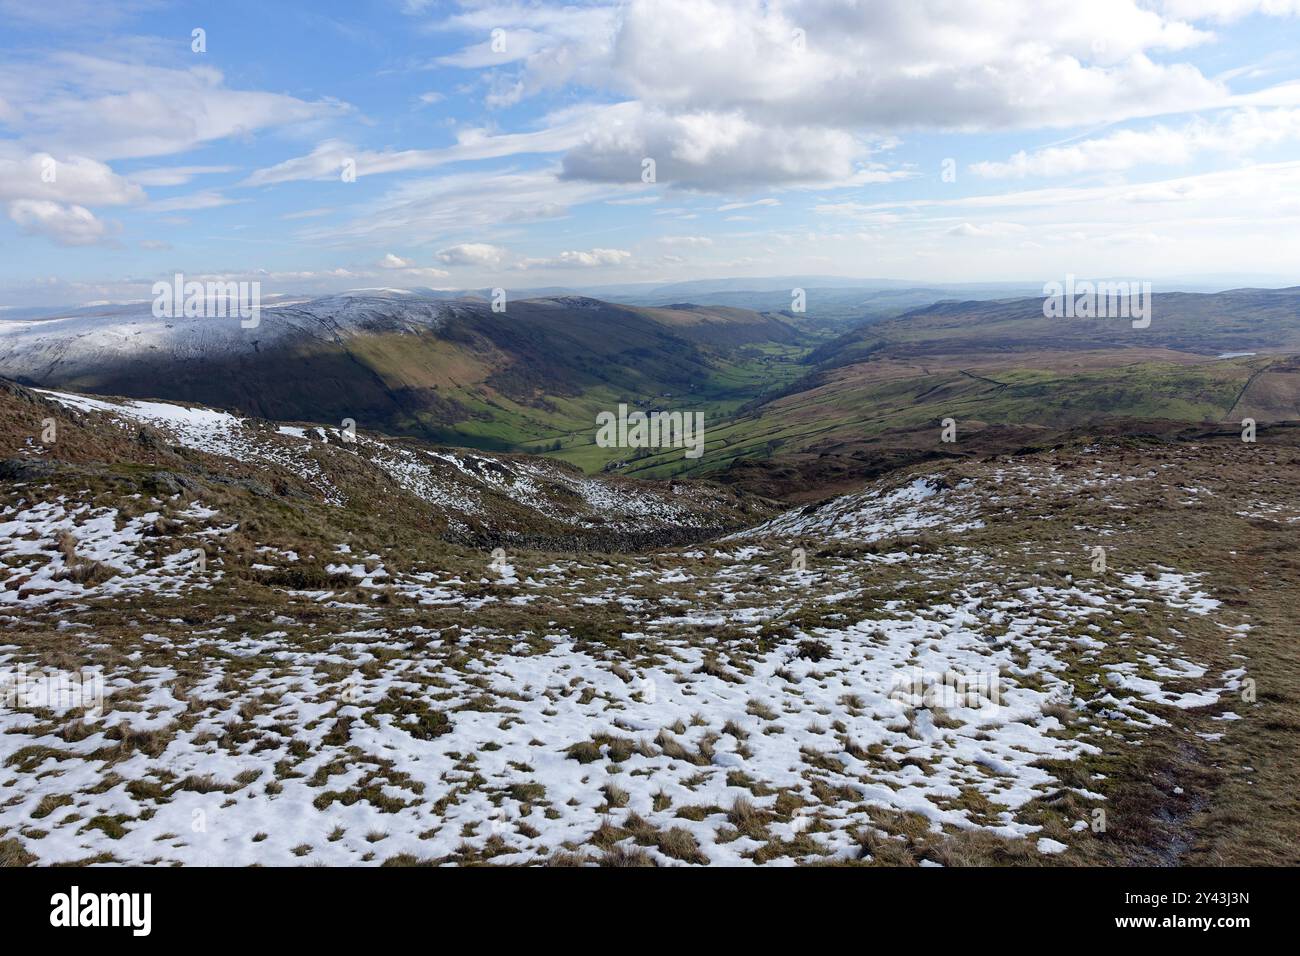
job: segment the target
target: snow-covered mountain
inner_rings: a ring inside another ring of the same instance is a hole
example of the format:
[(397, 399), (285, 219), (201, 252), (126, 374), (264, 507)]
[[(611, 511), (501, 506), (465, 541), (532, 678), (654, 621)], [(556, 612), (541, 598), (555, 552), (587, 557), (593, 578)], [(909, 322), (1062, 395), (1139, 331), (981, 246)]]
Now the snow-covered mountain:
[(262, 304), (257, 327), (244, 327), (238, 317), (155, 317), (152, 302), (101, 306), (54, 317), (0, 320), (0, 374), (19, 381), (39, 383), (63, 381), (102, 374), (121, 365), (146, 360), (164, 366), (173, 362), (209, 361), (252, 355), (275, 345), (304, 347), (313, 342), (332, 343), (371, 331), (417, 331), (437, 329), (453, 306), (448, 301), (401, 290), (373, 289), (313, 299), (284, 297)]

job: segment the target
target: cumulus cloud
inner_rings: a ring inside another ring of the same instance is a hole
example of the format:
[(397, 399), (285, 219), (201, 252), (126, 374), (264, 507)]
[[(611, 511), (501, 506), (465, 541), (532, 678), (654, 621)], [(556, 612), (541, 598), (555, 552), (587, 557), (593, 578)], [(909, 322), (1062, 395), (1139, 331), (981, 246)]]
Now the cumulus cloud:
[[(1222, 91), (1220, 86), (1185, 64), (1159, 65), (1148, 54), (1182, 51), (1208, 40), (1211, 34), (1178, 16), (1152, 9), (1141, 0), (1011, 0), (997, 4), (953, 4), (944, 0), (881, 0), (851, 5), (835, 0), (635, 0), (570, 8), (562, 14), (506, 3), (476, 3), (441, 25), (483, 34), (495, 27), (521, 39), (514, 52), (490, 55), (483, 40), (442, 62), (498, 72), (508, 60), (525, 95), (571, 81), (631, 95), (646, 106), (681, 113), (727, 114), (738, 111), (760, 125), (838, 128), (997, 128), (1028, 125), (1069, 125), (1102, 117), (1148, 114), (1173, 104), (1187, 109)], [(1255, 0), (1256, 5), (1280, 5), (1287, 0)]]
[[(507, 249), (487, 243), (470, 242), (457, 244), (440, 250), (436, 255), (437, 261), (452, 267), (493, 270), (505, 267), (521, 270), (544, 268), (593, 268), (623, 264), (632, 257), (629, 251), (610, 248), (564, 251), (552, 257), (513, 257)], [(418, 271), (411, 261), (388, 253), (379, 264), (381, 268), (410, 272)]]
[(1158, 65), (1147, 54), (1185, 50), (1209, 39), (1209, 34), (1188, 23), (1163, 16), (1133, 0), (1098, 0), (1084, 5), (1067, 0), (954, 5), (943, 0), (891, 0), (853, 5), (821, 0), (792, 0), (772, 4), (749, 0), (633, 0), (622, 19), (610, 66), (613, 82), (631, 88), (643, 102), (688, 111), (742, 111), (755, 122), (885, 129), (927, 127), (954, 129), (1059, 126), (1199, 104), (1222, 89), (1186, 64)]
[(451, 275), (447, 271), (433, 267), (421, 267), (413, 260), (401, 257), (391, 253), (386, 253), (376, 264), (376, 268), (387, 271), (403, 278), (424, 280), (445, 278)]
[(76, 246), (100, 243), (110, 238), (110, 228), (87, 207), (97, 205), (115, 206), (141, 202), (147, 198), (140, 186), (117, 175), (105, 164), (89, 158), (75, 156), (59, 159), (48, 153), (17, 154), (12, 144), (0, 148), (0, 198), (10, 219), (27, 234), (43, 236), (61, 245)]
[[(637, 0), (556, 8), (477, 0), (432, 25), (473, 35), (473, 43), (435, 62), (478, 72), (489, 103), (501, 106), (568, 83), (599, 90), (623, 101), (578, 107), (547, 116), (538, 131), (502, 134), (467, 129), (452, 146), (434, 149), (367, 151), (337, 139), (322, 142), (312, 152), (252, 173), (247, 185), (337, 177), (344, 160), (353, 159), (358, 175), (383, 174), (514, 155), (560, 153), (563, 179), (612, 184), (640, 183), (646, 158), (654, 160), (657, 183), (718, 193), (739, 187), (840, 186), (894, 182), (917, 174), (872, 159), (900, 131), (1065, 127), (1223, 106), (1233, 98), (1228, 87), (1177, 56), (1213, 38), (1196, 21), (1238, 15), (1241, 11), (1284, 12), (1291, 0), (1173, 0), (1158, 8), (1142, 0), (1008, 0), (995, 6), (931, 0), (889, 0), (851, 5), (832, 0)], [(407, 12), (426, 16), (437, 8), (413, 2)]]
[(521, 269), (540, 268), (595, 268), (620, 265), (630, 260), (632, 253), (626, 250), (607, 248), (594, 248), (586, 251), (565, 251), (554, 257), (544, 258), (529, 258), (520, 261), (516, 266)]
[(439, 261), (452, 266), (498, 267), (506, 256), (506, 251), (500, 247), (486, 243), (461, 243), (441, 250), (436, 254)]
[[(108, 164), (129, 158), (174, 156), (223, 139), (286, 130), (308, 144), (272, 155), (238, 185), (261, 187), (296, 181), (337, 181), (345, 159), (363, 176), (437, 170), (427, 178), (401, 178), (386, 189), (341, 189), (281, 218), (311, 220), (294, 227), (296, 241), (357, 250), (364, 268), (385, 279), (447, 274), (433, 266), (470, 270), (623, 268), (634, 260), (603, 222), (584, 233), (583, 204), (605, 203), (608, 218), (649, 220), (652, 206), (667, 229), (696, 234), (711, 217), (790, 205), (789, 215), (761, 214), (762, 221), (797, 221), (810, 205), (821, 222), (848, 222), (846, 235), (941, 237), (1012, 235), (1013, 220), (1083, 219), (1086, 202), (1104, 200), (1110, 219), (1121, 221), (1131, 208), (1213, 210), (1220, 181), (1193, 177), (1129, 186), (1101, 197), (1087, 189), (1026, 189), (988, 198), (960, 189), (855, 189), (806, 203), (797, 191), (867, 187), (921, 176), (916, 167), (881, 154), (923, 134), (1105, 127), (1107, 131), (1012, 154), (1013, 146), (969, 168), (985, 179), (1101, 175), (1112, 187), (1130, 167), (1186, 164), (1208, 155), (1240, 161), (1299, 136), (1300, 82), (1267, 86), (1269, 71), (1286, 68), (1285, 52), (1255, 54), (1256, 23), (1208, 56), (1201, 50), (1245, 16), (1296, 16), (1300, 0), (1025, 0), (956, 4), (948, 0), (588, 0), (563, 5), (474, 0), (455, 5), (405, 0), (406, 11), (463, 38), (461, 48), (417, 67), (466, 70), (464, 82), (411, 85), (400, 100), (400, 117), (453, 93), (503, 107), (558, 89), (564, 93), (532, 102), (574, 104), (544, 115), (529, 105), (455, 134), (446, 145), (414, 149), (377, 146), (390, 140), (324, 125), (351, 110), (344, 102), (247, 89), (198, 58), (167, 59), (162, 41), (118, 36), (97, 48), (111, 53), (32, 53), (21, 45), (0, 67), (0, 204), (23, 230), (67, 245), (107, 241), (115, 234), (99, 206), (142, 205), (148, 212), (210, 208), (236, 201), (238, 186), (225, 185), (149, 202), (145, 188), (183, 186), (199, 177), (234, 171), (203, 155), (144, 163), (151, 167), (119, 176)], [(785, 252), (803, 243), (830, 257), (836, 240), (759, 238), (755, 231), (663, 237), (632, 248), (651, 257), (716, 242), (720, 254)], [(528, 259), (523, 225), (571, 217), (569, 237)], [(382, 249), (425, 247), (442, 248), (427, 268)], [(1145, 234), (1109, 224), (1085, 227), (1091, 236)], [(1017, 246), (1085, 228), (1038, 229)], [(46, 158), (59, 162), (57, 180), (41, 179)], [(520, 133), (501, 129), (522, 114), (530, 117)], [(655, 183), (642, 182), (646, 159), (655, 160)], [(513, 251), (464, 237), (507, 241)], [(975, 250), (975, 241), (944, 246)]]
[(89, 245), (103, 242), (108, 236), (108, 226), (82, 205), (64, 204), (47, 200), (20, 199), (9, 203), (7, 210), (10, 217), (25, 233), (44, 236), (62, 245), (71, 246)]
[(558, 12), (486, 0), (438, 23), (445, 29), (471, 30), (479, 37), (502, 28), (507, 50), (493, 52), (483, 39), (440, 62), (483, 71), (490, 99), (508, 88), (510, 102), (569, 81), (628, 98), (604, 110), (562, 157), (565, 178), (621, 184), (639, 181), (643, 158), (655, 159), (658, 183), (717, 192), (740, 185), (834, 185), (888, 182), (913, 174), (870, 163), (874, 138), (921, 129), (961, 131), (1074, 126), (1221, 106), (1232, 99), (1228, 87), (1177, 56), (1213, 38), (1195, 21), (1241, 8), (1281, 13), (1290, 0), (1243, 0), (1235, 4), (1175, 0), (1158, 9), (1141, 0), (1010, 0), (997, 4), (951, 4), (945, 0), (881, 0), (867, 5), (831, 0), (632, 0), (623, 4), (591, 4)]
[(724, 191), (738, 184), (759, 182), (767, 184), (844, 183), (852, 178), (869, 149), (861, 138), (843, 130), (820, 128), (777, 128), (758, 124), (737, 111), (726, 113), (699, 112), (675, 114), (629, 102), (589, 130), (583, 142), (563, 156), (564, 178), (601, 182), (628, 183), (642, 181), (646, 158), (654, 161), (654, 180), (690, 189)]
[(85, 157), (73, 156), (60, 159), (48, 153), (42, 152), (21, 156), (0, 152), (0, 200), (31, 199), (86, 205), (119, 205), (144, 201), (146, 194), (139, 185), (114, 173), (106, 164)]

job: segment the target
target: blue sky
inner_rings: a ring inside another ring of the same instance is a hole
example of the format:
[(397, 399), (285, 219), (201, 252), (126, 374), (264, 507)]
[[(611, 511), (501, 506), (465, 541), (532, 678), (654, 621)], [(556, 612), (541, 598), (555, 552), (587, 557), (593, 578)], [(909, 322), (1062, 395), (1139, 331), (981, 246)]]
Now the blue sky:
[[(1300, 283), (1300, 0), (1092, 0), (953, 4), (934, 0), (772, 0), (682, 0), (568, 4), (362, 0), (308, 3), (0, 0), (0, 305), (142, 300), (153, 281), (174, 274), (261, 279), (268, 292), (320, 292), (359, 287), (588, 286), (710, 277), (821, 274), (942, 281), (1048, 281), (1068, 273), (1156, 280), (1221, 275)], [(655, 183), (642, 182), (643, 160), (655, 160)], [(193, 30), (203, 29), (206, 52), (193, 51)]]

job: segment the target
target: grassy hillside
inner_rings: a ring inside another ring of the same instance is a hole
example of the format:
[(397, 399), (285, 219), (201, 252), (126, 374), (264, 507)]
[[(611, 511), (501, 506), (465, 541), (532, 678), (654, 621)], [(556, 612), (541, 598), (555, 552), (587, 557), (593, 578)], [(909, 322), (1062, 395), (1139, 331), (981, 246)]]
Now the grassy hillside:
[(856, 329), (816, 349), (809, 361), (819, 366), (852, 364), (881, 353), (910, 357), (971, 353), (1014, 353), (1043, 350), (1165, 349), (1210, 355), (1233, 351), (1300, 352), (1300, 289), (1267, 290), (1247, 289), (1214, 294), (1170, 293), (1153, 295), (1150, 327), (1135, 329), (1127, 319), (1046, 318), (1043, 314), (1043, 298), (990, 301), (940, 303), (911, 311), (899, 317)]
[[(505, 313), (494, 313), (486, 302), (467, 300), (439, 304), (437, 321), (405, 322), (409, 300), (377, 300), (372, 317), (341, 330), (331, 318), (316, 319), (312, 302), (276, 311), (294, 324), (294, 333), (229, 349), (192, 349), (172, 354), (152, 347), (94, 362), (77, 372), (71, 362), (49, 361), (27, 383), (111, 395), (195, 402), (268, 419), (336, 424), (349, 417), (360, 427), (486, 449), (543, 451), (562, 448), (591, 435), (598, 412), (620, 405), (704, 410), (715, 418), (799, 377), (808, 338), (778, 318), (741, 309), (682, 306), (666, 309), (624, 307), (588, 298), (572, 296), (510, 302)], [(573, 456), (589, 467), (600, 467), (606, 457), (583, 452)]]
[[(1214, 295), (1171, 294), (1154, 297), (1151, 327), (1135, 330), (1127, 319), (1046, 319), (1040, 299), (936, 304), (895, 319), (868, 324), (814, 350), (803, 360), (809, 372), (777, 393), (707, 422), (707, 452), (700, 460), (686, 460), (679, 449), (639, 455), (621, 470), (639, 476), (717, 473), (759, 460), (806, 469), (810, 460), (876, 461), (881, 457), (950, 456), (1017, 447), (1016, 442), (1045, 439), (1062, 429), (1127, 421), (1211, 423), (1300, 419), (1300, 364), (1290, 352), (1300, 352), (1300, 290), (1245, 290)], [(940, 423), (949, 417), (958, 423), (958, 443), (940, 443)], [(961, 441), (979, 434), (991, 447)]]

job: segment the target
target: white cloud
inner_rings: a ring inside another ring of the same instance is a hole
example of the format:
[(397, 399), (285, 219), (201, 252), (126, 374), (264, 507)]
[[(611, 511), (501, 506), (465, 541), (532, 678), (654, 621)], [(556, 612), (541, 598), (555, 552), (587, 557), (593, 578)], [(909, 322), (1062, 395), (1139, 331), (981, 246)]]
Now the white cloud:
[(454, 240), (469, 234), (486, 235), (489, 230), (507, 224), (515, 225), (562, 217), (574, 205), (608, 198), (617, 192), (609, 186), (558, 180), (553, 168), (529, 171), (469, 172), (401, 182), (374, 201), (354, 207), (352, 218), (345, 223), (324, 225), (300, 233), (302, 241), (389, 244), (399, 245), (428, 242), (432, 238)]
[(721, 212), (755, 207), (776, 206), (781, 204), (779, 200), (775, 198), (770, 197), (748, 202), (734, 202), (723, 204), (716, 209)]
[(181, 152), (211, 141), (337, 116), (348, 109), (338, 101), (308, 102), (285, 94), (229, 89), (221, 72), (205, 65), (179, 69), (71, 52), (58, 52), (32, 62), (13, 57), (0, 67), (0, 94), (18, 114), (6, 122), (22, 139), (52, 148), (102, 159), (157, 156)]
[(973, 209), (1029, 209), (1044, 217), (1073, 218), (1089, 214), (1077, 207), (1120, 206), (1142, 216), (1152, 215), (1150, 210), (1135, 209), (1141, 204), (1167, 203), (1176, 204), (1215, 201), (1230, 209), (1232, 200), (1266, 198), (1289, 194), (1292, 186), (1300, 186), (1300, 160), (1279, 163), (1261, 164), (1138, 184), (1121, 183), (1098, 186), (1050, 187), (949, 199), (913, 198), (858, 204), (857, 209), (863, 213), (898, 210)]
[(147, 198), (141, 187), (117, 175), (106, 164), (77, 155), (60, 160), (46, 152), (20, 156), (12, 144), (0, 144), (0, 202), (6, 203), (6, 213), (26, 234), (43, 236), (61, 245), (72, 246), (89, 245), (106, 241), (110, 235), (109, 227), (87, 207), (94, 205), (122, 205), (141, 202)]
[(376, 263), (376, 267), (394, 274), (400, 274), (403, 278), (425, 280), (446, 278), (450, 275), (447, 271), (432, 267), (420, 267), (412, 260), (400, 257), (392, 253), (387, 253)]
[[(635, 99), (605, 109), (563, 157), (565, 177), (602, 182), (637, 182), (644, 157), (656, 160), (658, 183), (720, 192), (742, 185), (809, 186), (885, 183), (916, 174), (867, 162), (875, 149), (896, 144), (891, 131), (1066, 127), (1222, 106), (1233, 100), (1229, 87), (1176, 56), (1213, 36), (1190, 21), (1137, 0), (1009, 0), (996, 4), (952, 4), (944, 0), (881, 0), (867, 5), (823, 0), (644, 0), (550, 10), (490, 1), (470, 4), (440, 26), (473, 32), (480, 40), (442, 62), (484, 70), (490, 96), (512, 101), (569, 81)], [(509, 50), (490, 56), (482, 38), (493, 28), (503, 28)], [(1261, 9), (1284, 1), (1257, 0)]]
[(488, 243), (462, 243), (441, 250), (436, 254), (439, 261), (454, 266), (498, 267), (506, 256), (506, 250)]
[(47, 200), (20, 199), (9, 203), (7, 209), (9, 216), (24, 232), (44, 236), (62, 245), (71, 246), (89, 245), (103, 242), (108, 236), (108, 227), (89, 210), (80, 205), (67, 205)]
[(547, 37), (528, 29), (506, 30), (496, 26), (497, 35), (454, 53), (437, 59), (439, 64), (467, 68), (478, 68), (500, 66), (530, 57), (547, 45)]
[[(252, 173), (247, 185), (335, 178), (348, 158), (361, 176), (439, 167), (446, 164), (529, 154), (563, 153), (563, 177), (575, 181), (639, 184), (645, 158), (654, 159), (658, 183), (697, 190), (728, 192), (737, 186), (818, 187), (888, 183), (916, 176), (916, 170), (872, 162), (874, 152), (898, 145), (891, 131), (924, 128), (958, 130), (1073, 126), (1226, 105), (1233, 97), (1226, 84), (1169, 57), (1212, 38), (1191, 21), (1137, 0), (1008, 0), (1000, 5), (952, 5), (943, 0), (885, 0), (855, 7), (821, 0), (649, 0), (555, 8), (483, 0), (435, 25), (475, 36), (473, 44), (437, 62), (482, 72), (490, 101), (500, 105), (571, 82), (634, 98), (609, 105), (577, 107), (544, 118), (541, 129), (523, 134), (465, 130), (451, 147), (409, 150), (364, 151), (342, 140), (324, 140), (312, 152)], [(1251, 94), (1265, 103), (1293, 94), (1264, 90)], [(493, 50), (490, 33), (499, 29), (504, 48)], [(407, 12), (423, 15), (434, 8), (415, 4)], [(796, 29), (804, 32), (802, 50), (792, 41)]]
[(595, 268), (621, 265), (628, 261), (632, 254), (626, 250), (607, 248), (594, 248), (586, 251), (565, 251), (554, 257), (546, 258), (530, 258), (521, 260), (517, 265), (519, 269), (542, 268)]
[[(1210, 39), (1210, 34), (1175, 16), (1162, 14), (1139, 0), (1008, 0), (995, 4), (953, 4), (944, 0), (883, 0), (859, 4), (812, 0), (631, 0), (627, 3), (570, 7), (561, 12), (505, 3), (475, 3), (442, 25), (484, 36), (495, 27), (521, 39), (513, 52), (490, 54), (482, 40), (443, 62), (498, 71), (503, 59), (518, 61), (517, 82), (524, 96), (568, 81), (633, 95), (647, 107), (685, 114), (740, 114), (761, 125), (863, 129), (934, 127), (957, 129), (1072, 124), (1197, 106), (1223, 89), (1186, 64), (1153, 62), (1148, 54), (1182, 51)], [(1259, 6), (1286, 0), (1256, 0)]]
[[(618, 4), (600, 3), (549, 5), (476, 0), (462, 5), (462, 12), (439, 21), (438, 27), (475, 36), (475, 43), (442, 60), (442, 64), (488, 69), (496, 80), (489, 84), (489, 99), (502, 106), (510, 97), (502, 95), (507, 86), (515, 100), (574, 82), (585, 86), (598, 85), (611, 53), (620, 12)], [(496, 29), (504, 30), (505, 51), (491, 51), (491, 33)]]
[(994, 222), (975, 225), (966, 221), (948, 230), (948, 234), (954, 236), (962, 238), (990, 238), (1022, 234), (1026, 231), (1026, 226), (1016, 223)]
[[(939, 0), (890, 0), (854, 5), (808, 0), (766, 4), (753, 0), (633, 0), (623, 16), (610, 65), (611, 83), (633, 90), (643, 102), (678, 111), (741, 112), (756, 122), (841, 128), (908, 129), (927, 127), (957, 129), (1068, 125), (1197, 105), (1220, 92), (1220, 87), (1186, 64), (1159, 65), (1147, 56), (1154, 51), (1181, 51), (1209, 39), (1209, 34), (1129, 0), (1022, 0), (992, 4), (953, 4)], [(803, 30), (803, 49), (792, 42), (796, 30)]]
[(1259, 110), (1251, 108), (1224, 114), (1213, 121), (1198, 119), (1179, 127), (1160, 125), (1138, 130), (1127, 129), (1063, 146), (1050, 147), (1030, 153), (1021, 151), (1005, 162), (981, 162), (970, 165), (971, 172), (986, 178), (1050, 177), (1086, 173), (1120, 171), (1143, 165), (1182, 165), (1207, 152), (1245, 155), (1257, 149), (1300, 139), (1300, 109)]
[(146, 195), (140, 186), (116, 174), (106, 164), (80, 156), (72, 156), (60, 160), (48, 153), (36, 153), (20, 157), (0, 146), (0, 201), (19, 199), (34, 199), (85, 205), (120, 205), (144, 201)]
[(229, 197), (216, 190), (204, 190), (199, 192), (150, 202), (149, 209), (155, 212), (165, 212), (199, 210), (221, 207), (247, 201)]
[(657, 241), (662, 244), (672, 246), (705, 247), (713, 245), (713, 240), (706, 236), (683, 235), (679, 236), (667, 236), (659, 237)]
[(339, 179), (345, 162), (351, 160), (358, 177), (432, 168), (454, 163), (532, 154), (558, 153), (581, 142), (585, 131), (591, 125), (601, 123), (602, 108), (578, 113), (571, 111), (550, 117), (551, 125), (536, 132), (493, 135), (482, 129), (466, 129), (459, 132), (456, 145), (441, 148), (392, 151), (361, 150), (343, 140), (331, 139), (321, 142), (312, 152), (253, 172), (245, 181), (246, 185), (266, 185), (290, 181)]
[(637, 206), (654, 204), (660, 201), (661, 197), (657, 195), (648, 195), (628, 198), (612, 199), (604, 201), (609, 205)]
[(740, 112), (720, 113), (702, 112), (674, 114), (629, 103), (608, 112), (601, 123), (593, 125), (582, 142), (563, 157), (565, 178), (612, 183), (641, 182), (645, 158), (654, 160), (656, 181), (690, 189), (728, 191), (741, 182), (788, 185), (811, 183), (843, 183), (852, 179), (868, 150), (863, 140), (849, 132), (826, 128), (780, 128), (757, 124)]

